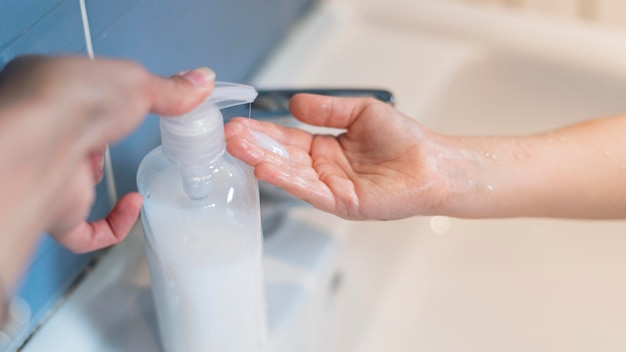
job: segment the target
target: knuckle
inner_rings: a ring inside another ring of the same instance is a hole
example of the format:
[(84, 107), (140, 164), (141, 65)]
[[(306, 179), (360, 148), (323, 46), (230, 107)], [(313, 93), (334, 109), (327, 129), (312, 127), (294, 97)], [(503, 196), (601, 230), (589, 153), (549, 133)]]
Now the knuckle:
[(146, 85), (149, 81), (150, 77), (150, 73), (140, 64), (136, 62), (128, 60), (125, 60), (120, 63), (124, 66), (128, 79), (132, 82), (136, 82), (142, 87)]
[(364, 98), (364, 105), (369, 106), (378, 106), (381, 102), (378, 100), (372, 97), (368, 97)]
[(375, 98), (371, 97), (367, 97), (369, 98), (364, 98), (365, 100), (362, 106), (362, 110), (360, 111), (364, 112), (362, 113), (369, 112), (377, 114), (382, 114), (387, 111), (389, 107), (388, 105)]

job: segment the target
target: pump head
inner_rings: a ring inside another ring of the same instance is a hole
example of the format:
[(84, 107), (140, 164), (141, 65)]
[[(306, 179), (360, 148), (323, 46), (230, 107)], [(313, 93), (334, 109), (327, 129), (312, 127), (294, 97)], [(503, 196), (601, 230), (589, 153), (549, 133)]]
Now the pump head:
[(210, 97), (189, 113), (175, 117), (161, 117), (160, 123), (163, 153), (173, 162), (181, 166), (187, 166), (200, 165), (213, 162), (224, 153), (225, 145), (223, 126), (223, 117), (220, 110), (225, 108), (248, 103), (252, 103), (258, 94), (255, 88), (251, 86), (225, 82), (216, 82), (215, 87)]
[(253, 102), (257, 95), (257, 91), (251, 86), (222, 82), (216, 82), (215, 87), (210, 97), (189, 113), (175, 117), (162, 117), (160, 121), (162, 145), (162, 151), (169, 160), (180, 167), (181, 171), (183, 189), (188, 196), (193, 199), (202, 199), (209, 195), (213, 186), (211, 168), (220, 159), (225, 150), (225, 143), (223, 125), (223, 116), (219, 110), (237, 105)]

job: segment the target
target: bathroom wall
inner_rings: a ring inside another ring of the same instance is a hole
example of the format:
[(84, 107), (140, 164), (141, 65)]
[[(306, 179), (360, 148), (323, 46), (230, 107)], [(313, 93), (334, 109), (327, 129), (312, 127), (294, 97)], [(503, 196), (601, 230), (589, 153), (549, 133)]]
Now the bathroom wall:
[(570, 18), (580, 18), (591, 22), (621, 30), (626, 30), (626, 2), (622, 0), (452, 0), (480, 4), (485, 4), (513, 9), (521, 11), (525, 11), (554, 16)]
[[(86, 0), (96, 58), (100, 56), (129, 58), (140, 62), (153, 72), (164, 75), (199, 66), (209, 66), (217, 72), (218, 79), (243, 82), (263, 61), (298, 17), (314, 0), (175, 0)], [(27, 53), (81, 55), (86, 54), (79, 0), (6, 0), (0, 2), (0, 69), (15, 56)], [(42, 233), (42, 239), (29, 268), (14, 290), (31, 310), (31, 319), (20, 330), (19, 339), (24, 339), (59, 300), (96, 254), (74, 255)], [(149, 115), (144, 123), (133, 135), (111, 147), (118, 193), (122, 194), (135, 189), (135, 174), (141, 158), (159, 143), (158, 118)], [(97, 199), (90, 218), (101, 218), (109, 209), (105, 187), (101, 184), (97, 189)]]

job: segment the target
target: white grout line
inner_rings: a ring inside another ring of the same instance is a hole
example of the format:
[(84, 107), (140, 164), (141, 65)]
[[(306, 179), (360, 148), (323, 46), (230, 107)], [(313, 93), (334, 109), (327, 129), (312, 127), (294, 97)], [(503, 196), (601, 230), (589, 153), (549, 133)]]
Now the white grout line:
[[(106, 187), (111, 207), (113, 207), (117, 202), (117, 192), (115, 182), (111, 156), (108, 144), (105, 149), (104, 160), (104, 167)], [(79, 0), (81, 12), (87, 54), (91, 60), (95, 60), (95, 57), (93, 49), (92, 40), (85, 2), (85, 0)]]
[(81, 11), (82, 21), (84, 33), (86, 48), (89, 58), (93, 60), (95, 59), (92, 42), (88, 17), (85, 2), (84, 0), (79, 0), (80, 7)]

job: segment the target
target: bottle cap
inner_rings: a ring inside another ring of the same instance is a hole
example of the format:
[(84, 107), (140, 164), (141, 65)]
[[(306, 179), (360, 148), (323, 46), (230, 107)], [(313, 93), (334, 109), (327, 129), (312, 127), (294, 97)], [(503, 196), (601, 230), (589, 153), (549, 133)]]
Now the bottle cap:
[(224, 82), (216, 82), (212, 94), (202, 103), (189, 113), (175, 117), (161, 117), (160, 122), (163, 153), (173, 162), (181, 166), (199, 165), (213, 162), (223, 155), (225, 148), (223, 125), (223, 118), (220, 109), (253, 102), (258, 94), (254, 87), (246, 85)]

